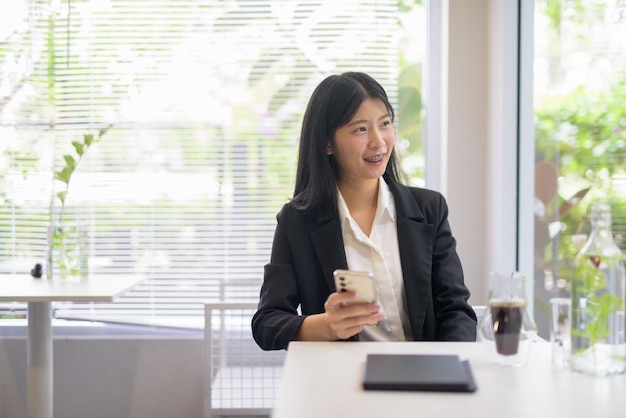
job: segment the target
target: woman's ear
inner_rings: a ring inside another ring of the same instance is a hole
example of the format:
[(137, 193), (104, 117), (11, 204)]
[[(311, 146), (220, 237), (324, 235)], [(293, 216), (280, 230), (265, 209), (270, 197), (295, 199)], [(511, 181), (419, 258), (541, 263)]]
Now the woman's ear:
[(327, 155), (332, 155), (333, 153), (332, 145), (331, 145), (330, 141), (327, 141), (326, 151)]

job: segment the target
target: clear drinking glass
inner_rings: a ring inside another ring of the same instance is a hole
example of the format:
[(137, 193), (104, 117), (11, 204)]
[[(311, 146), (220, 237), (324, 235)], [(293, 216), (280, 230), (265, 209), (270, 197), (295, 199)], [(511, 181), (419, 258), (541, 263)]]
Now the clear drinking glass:
[(522, 366), (526, 363), (531, 345), (537, 333), (537, 328), (533, 318), (528, 311), (525, 281), (525, 276), (519, 272), (506, 273), (502, 272), (491, 272), (490, 277), (490, 283), (489, 298), (486, 312), (478, 327), (478, 339), (490, 353), (491, 359), (496, 363), (509, 366)]
[(87, 280), (88, 274), (88, 242), (87, 225), (75, 222), (64, 222), (62, 223), (49, 226), (48, 235), (48, 264), (47, 266), (48, 278), (54, 281), (67, 282), (78, 282)]
[(571, 353), (571, 321), (572, 317), (571, 310), (571, 298), (566, 298), (558, 297), (549, 299), (549, 324), (552, 362), (553, 366), (558, 369), (563, 369), (568, 365)]

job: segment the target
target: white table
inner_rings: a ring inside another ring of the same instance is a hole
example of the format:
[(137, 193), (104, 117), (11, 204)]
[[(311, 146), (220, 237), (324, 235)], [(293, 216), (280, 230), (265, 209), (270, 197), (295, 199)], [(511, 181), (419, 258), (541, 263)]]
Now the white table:
[(27, 380), (28, 412), (29, 418), (53, 418), (53, 351), (52, 328), (51, 324), (52, 314), (52, 308), (51, 303), (55, 301), (74, 302), (110, 302), (123, 293), (141, 281), (142, 277), (98, 276), (91, 276), (87, 282), (73, 283), (54, 282), (44, 279), (34, 279), (28, 276), (8, 276), (0, 276), (0, 301), (28, 302), (28, 376)]
[[(417, 342), (395, 343), (365, 342), (354, 343), (292, 342), (288, 348), (283, 378), (273, 412), (272, 418), (334, 418), (426, 417), (527, 418), (547, 417), (556, 418), (626, 418), (626, 375), (603, 378), (590, 377), (567, 370), (554, 370), (551, 365), (549, 343), (535, 343), (531, 348), (528, 364), (522, 368), (511, 368), (490, 363), (485, 347), (478, 343), (449, 343)], [(391, 353), (458, 354), (460, 358), (469, 360), (478, 386), (476, 393), (459, 393), (364, 391), (361, 387), (367, 353)]]

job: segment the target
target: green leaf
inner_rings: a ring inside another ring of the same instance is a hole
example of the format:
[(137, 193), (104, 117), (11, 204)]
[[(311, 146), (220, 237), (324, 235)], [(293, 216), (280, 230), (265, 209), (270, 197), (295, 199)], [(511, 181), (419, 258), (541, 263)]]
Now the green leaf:
[(61, 171), (57, 172), (55, 172), (55, 179), (57, 179), (67, 184), (69, 182), (72, 173), (74, 169), (66, 166)]
[(88, 146), (92, 144), (94, 138), (93, 134), (84, 134), (84, 144)]
[(114, 125), (112, 124), (111, 124), (105, 128), (100, 129), (98, 133), (98, 138), (100, 138)]
[(72, 141), (72, 144), (76, 151), (79, 156), (83, 156), (82, 155), (84, 151), (84, 145), (81, 143), (77, 141)]
[(76, 162), (72, 155), (66, 154), (68, 155), (64, 155), (64, 160), (65, 160), (68, 167), (72, 167), (73, 169), (76, 165)]
[(64, 202), (65, 200), (66, 195), (66, 191), (62, 191), (57, 193), (57, 196), (61, 202)]

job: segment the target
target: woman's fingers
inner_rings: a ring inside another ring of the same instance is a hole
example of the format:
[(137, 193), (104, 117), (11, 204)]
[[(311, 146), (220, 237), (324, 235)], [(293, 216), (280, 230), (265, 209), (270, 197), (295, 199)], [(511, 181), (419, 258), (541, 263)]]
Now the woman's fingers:
[(355, 297), (354, 292), (337, 292), (330, 295), (325, 304), (326, 320), (331, 331), (338, 339), (346, 339), (362, 331), (364, 326), (369, 324), (374, 325), (384, 318), (384, 314), (380, 313), (380, 306), (376, 303), (359, 303), (349, 304)]
[(330, 295), (326, 301), (325, 306), (338, 307), (348, 305), (356, 296), (355, 292), (348, 291), (346, 292), (335, 292)]

